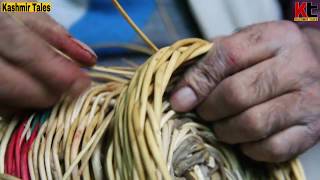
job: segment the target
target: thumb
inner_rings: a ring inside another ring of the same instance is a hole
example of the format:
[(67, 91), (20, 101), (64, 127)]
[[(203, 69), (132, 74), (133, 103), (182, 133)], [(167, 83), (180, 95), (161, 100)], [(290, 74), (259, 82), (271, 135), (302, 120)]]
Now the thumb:
[(214, 46), (208, 54), (185, 74), (182, 80), (178, 85), (170, 100), (174, 110), (182, 112), (190, 111), (209, 96), (210, 92), (224, 79), (237, 72), (250, 67), (258, 63), (271, 58), (284, 46), (287, 41), (284, 40), (287, 34), (288, 25), (292, 30), (296, 27), (287, 22), (268, 22), (249, 26), (229, 36), (221, 37), (214, 39)]
[(196, 107), (200, 103), (204, 100), (217, 85), (220, 82), (226, 77), (238, 69), (235, 63), (234, 64), (234, 59), (226, 49), (222, 42), (224, 38), (219, 38), (214, 40), (214, 44), (213, 48), (209, 51), (205, 57), (196, 64), (189, 69), (184, 76), (177, 86), (176, 89), (172, 95), (170, 101), (173, 109), (179, 112), (184, 112), (189, 111)]

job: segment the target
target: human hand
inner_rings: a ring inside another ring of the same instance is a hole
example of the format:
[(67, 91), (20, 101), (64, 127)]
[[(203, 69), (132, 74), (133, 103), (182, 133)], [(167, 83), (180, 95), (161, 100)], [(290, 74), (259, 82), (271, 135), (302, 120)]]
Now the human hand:
[[(15, 17), (20, 20), (18, 21), (7, 13), (0, 13), (0, 103), (0, 115), (4, 115), (18, 110), (32, 108), (45, 108), (50, 106), (57, 102), (62, 94), (67, 94), (73, 96), (77, 96), (90, 85), (90, 78), (82, 71), (77, 63), (88, 66), (95, 64), (96, 56), (90, 48), (71, 37), (63, 27), (59, 25), (45, 13), (16, 13)], [(67, 57), (56, 51), (56, 48), (74, 60), (70, 62)]]
[(207, 55), (187, 72), (171, 98), (171, 104), (176, 111), (185, 112), (195, 108), (200, 116), (207, 121), (214, 122), (213, 129), (218, 139), (229, 144), (239, 144), (244, 154), (258, 161), (277, 162), (285, 161), (303, 152), (318, 142), (320, 135), (320, 68), (319, 59), (311, 45), (311, 40), (293, 23), (286, 21), (279, 21), (253, 25), (229, 36), (214, 39), (214, 47)]

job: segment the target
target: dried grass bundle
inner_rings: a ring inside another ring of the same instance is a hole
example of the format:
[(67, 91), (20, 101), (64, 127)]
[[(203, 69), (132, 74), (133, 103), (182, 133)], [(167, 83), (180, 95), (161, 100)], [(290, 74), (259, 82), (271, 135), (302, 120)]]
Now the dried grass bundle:
[[(199, 180), (212, 179), (227, 179), (231, 180), (242, 179), (270, 179), (305, 180), (302, 167), (297, 159), (281, 164), (265, 164), (255, 162), (244, 157), (231, 147), (217, 141), (212, 131), (199, 123), (197, 115), (193, 113), (177, 113), (171, 109), (168, 99), (170, 92), (188, 65), (192, 64), (196, 58), (201, 56), (215, 45), (200, 39), (189, 39), (181, 40), (168, 47), (158, 49), (146, 36), (142, 36), (155, 52), (144, 64), (136, 68), (114, 67), (94, 67), (90, 73), (93, 78), (101, 80), (93, 83), (91, 88), (76, 100), (63, 99), (49, 111), (27, 115), (17, 115), (12, 119), (0, 121), (0, 179), (18, 179), (13, 176), (25, 179), (109, 179), (113, 180), (138, 179), (195, 179)], [(125, 13), (119, 4), (114, 0), (115, 3), (139, 34), (143, 34), (134, 24)]]

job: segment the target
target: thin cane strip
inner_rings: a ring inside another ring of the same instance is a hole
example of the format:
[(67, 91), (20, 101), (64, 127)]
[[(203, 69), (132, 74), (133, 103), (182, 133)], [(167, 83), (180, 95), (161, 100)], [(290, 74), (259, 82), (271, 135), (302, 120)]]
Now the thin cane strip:
[[(73, 136), (73, 138), (71, 146), (71, 150), (70, 161), (72, 162), (77, 157), (79, 148), (80, 148), (80, 144), (82, 139), (83, 133), (85, 129), (86, 122), (88, 119), (88, 115), (86, 115), (82, 120), (81, 118), (79, 124), (77, 124), (77, 128)], [(72, 179), (79, 179), (81, 178), (77, 178), (78, 170), (78, 166), (75, 166), (72, 173)]]
[(53, 179), (61, 179), (62, 177), (62, 168), (60, 164), (59, 158), (59, 154), (60, 150), (62, 152), (65, 147), (63, 144), (63, 133), (67, 131), (68, 130), (64, 129), (65, 127), (64, 123), (69, 124), (69, 122), (64, 122), (64, 119), (69, 119), (71, 115), (71, 112), (69, 106), (74, 107), (74, 103), (69, 101), (66, 101), (65, 106), (62, 106), (58, 116), (58, 120), (56, 133), (53, 140), (52, 146), (52, 150), (53, 166), (55, 170), (55, 176), (57, 176)]
[[(102, 114), (99, 115), (101, 116), (97, 116), (92, 123), (92, 126), (88, 129), (86, 130), (86, 134), (84, 136), (82, 147), (83, 149), (87, 143), (88, 142), (91, 135), (93, 131), (95, 126), (97, 125), (99, 120), (104, 117), (104, 113)], [(86, 176), (88, 176), (88, 172), (89, 170), (87, 166), (86, 167), (86, 162), (90, 159), (90, 155), (88, 154), (82, 159), (84, 159), (81, 166), (80, 170), (80, 174), (84, 169), (84, 172), (86, 172)], [(112, 98), (118, 94), (116, 93), (109, 95), (102, 109), (104, 109)], [(104, 110), (101, 111), (104, 112)]]
[(122, 15), (132, 27), (140, 36), (150, 47), (151, 48), (152, 48), (155, 53), (156, 51), (157, 53), (158, 49), (148, 37), (141, 31), (133, 21), (128, 15), (122, 7), (118, 2), (117, 0), (112, 0), (112, 1), (117, 9), (119, 10)]
[(60, 110), (58, 117), (57, 124), (56, 133), (53, 139), (52, 148), (52, 153), (48, 152), (50, 154), (52, 154), (53, 164), (54, 169), (55, 171), (54, 175), (55, 175), (54, 179), (61, 179), (62, 177), (62, 170), (59, 159), (59, 151), (63, 151), (62, 149), (60, 150), (59, 147), (64, 148), (63, 141), (60, 143), (63, 137), (63, 133), (67, 131), (67, 129), (65, 129), (65, 127), (64, 123), (69, 124), (69, 122), (64, 122), (64, 119), (69, 119), (71, 115), (71, 112), (69, 106), (74, 107), (74, 105), (73, 103), (69, 101), (65, 101), (64, 105)]
[(39, 167), (39, 161), (38, 159), (39, 155), (39, 151), (41, 142), (41, 138), (45, 132), (46, 130), (48, 121), (46, 121), (41, 127), (35, 140), (32, 146), (32, 150), (31, 148), (32, 154), (32, 160), (34, 169), (35, 179), (39, 180), (38, 179), (40, 178)]
[(200, 43), (196, 43), (192, 45), (191, 45), (187, 51), (183, 52), (179, 58), (177, 60), (175, 67), (175, 69), (180, 66), (180, 65), (188, 60), (187, 58), (191, 56), (193, 52), (194, 53), (198, 48), (200, 48), (202, 44)]
[(32, 114), (29, 118), (22, 133), (21, 138), (19, 142), (19, 146), (21, 146), (22, 143), (27, 134), (28, 131), (30, 127), (31, 123), (34, 118), (35, 114)]
[[(81, 169), (80, 167), (80, 172), (81, 172), (83, 168), (87, 165), (87, 161), (89, 161), (90, 157), (90, 153), (86, 154), (83, 158), (82, 163), (81, 161), (82, 165)], [(87, 140), (86, 141), (86, 142), (82, 144), (82, 149), (86, 147), (87, 144), (92, 136), (91, 137), (87, 136), (89, 137), (85, 137), (89, 139)], [(97, 118), (98, 117), (94, 118), (97, 119)]]
[(105, 158), (105, 171), (107, 175), (107, 177), (111, 180), (115, 180), (114, 170), (113, 165), (114, 163), (113, 158), (112, 154), (113, 156), (113, 142), (111, 142), (110, 145), (107, 150), (107, 154)]
[[(144, 125), (145, 119), (141, 118), (142, 117), (139, 110), (142, 108), (138, 106), (138, 104), (137, 102), (134, 106), (133, 111), (135, 112), (133, 116), (133, 121), (137, 122), (139, 123), (134, 123), (133, 126), (135, 135), (137, 138), (139, 151), (143, 161), (147, 174), (150, 179), (156, 179), (155, 173), (154, 168), (155, 170), (155, 165), (153, 161), (151, 159), (150, 152), (149, 154), (148, 150), (145, 137), (143, 132), (144, 128), (145, 127), (140, 125), (142, 124)], [(139, 120), (142, 121), (140, 120), (144, 121), (143, 123), (139, 122)]]
[(1, 124), (0, 133), (0, 142), (1, 142), (6, 132), (7, 128), (7, 124), (4, 122), (0, 120)]
[(76, 101), (72, 101), (69, 107), (68, 108), (66, 118), (64, 122), (63, 133), (62, 144), (62, 148), (65, 149), (66, 147), (67, 139), (69, 131), (69, 128), (71, 125), (73, 110), (75, 109), (76, 105)]
[[(71, 125), (68, 135), (67, 140), (65, 157), (64, 162), (65, 160), (65, 169), (68, 169), (71, 161), (72, 161), (71, 157), (72, 155), (71, 153), (76, 150), (72, 149), (73, 148), (76, 146), (72, 144), (76, 144), (75, 143), (73, 139), (77, 129), (77, 127), (81, 119), (84, 118), (85, 114), (87, 113), (90, 102), (90, 99), (105, 88), (105, 86), (97, 86), (99, 87), (92, 88), (85, 94), (83, 96), (80, 100), (79, 103), (80, 104), (77, 109), (77, 111), (74, 111), (72, 118), (72, 120), (74, 116), (75, 120)], [(80, 113), (81, 114), (77, 117), (76, 117), (76, 113)], [(78, 137), (74, 137), (77, 139), (78, 139)]]
[(21, 179), (7, 174), (0, 173), (0, 179), (5, 180), (19, 180)]
[(156, 63), (156, 61), (151, 61), (146, 72), (145, 79), (143, 81), (142, 89), (140, 97), (141, 106), (140, 109), (140, 114), (139, 112), (140, 117), (139, 122), (140, 120), (140, 128), (141, 130), (144, 126), (146, 113), (146, 109), (149, 89), (149, 85), (151, 84), (152, 76)]
[[(172, 166), (172, 161), (174, 152), (176, 148), (176, 142), (178, 138), (178, 136), (179, 130), (173, 129), (172, 126), (174, 122), (172, 121), (174, 120), (170, 121), (169, 121), (167, 125), (168, 126), (170, 127), (170, 130), (168, 134), (172, 134), (172, 137), (171, 137), (167, 139), (171, 139), (166, 143), (168, 143), (166, 151), (167, 163), (168, 169), (172, 170), (171, 174), (174, 175), (173, 169)], [(173, 130), (173, 134), (172, 132)]]
[(114, 112), (115, 111), (113, 111), (109, 113), (104, 122), (94, 135), (93, 135), (91, 139), (88, 143), (85, 148), (81, 150), (81, 151), (72, 163), (69, 168), (64, 175), (63, 178), (64, 179), (68, 178), (70, 175), (72, 171), (81, 160), (85, 153), (93, 153), (89, 151), (91, 150), (89, 149), (94, 149), (104, 133), (108, 126), (113, 116)]
[[(129, 122), (125, 120), (132, 116), (132, 111), (124, 111), (124, 113), (120, 113), (119, 126), (119, 132), (121, 132), (121, 125), (123, 128), (123, 133), (124, 139), (120, 139), (122, 143), (122, 147), (127, 147), (123, 149), (124, 156), (124, 161), (127, 165), (127, 171), (129, 171), (129, 173), (127, 173), (127, 175), (132, 176), (132, 172), (136, 172), (135, 169), (133, 161), (133, 157), (130, 152), (134, 150), (131, 147), (131, 143), (129, 140), (129, 134), (130, 136), (129, 127)], [(132, 101), (130, 101), (128, 102), (129, 98), (134, 98), (132, 97), (125, 96), (123, 99), (121, 106), (122, 108), (127, 103), (130, 103), (128, 108), (133, 107), (133, 105)]]
[[(128, 173), (132, 176), (134, 169), (137, 169), (137, 172), (140, 178), (144, 178), (145, 179), (143, 172), (143, 168), (142, 159), (139, 155), (138, 142), (137, 143), (138, 140), (134, 133), (133, 124), (132, 122), (134, 121), (133, 118), (135, 112), (131, 109), (133, 109), (135, 105), (135, 101), (136, 97), (134, 96), (124, 95), (126, 96), (124, 105), (122, 104), (123, 108), (123, 112), (124, 110), (126, 112), (126, 116), (123, 117), (123, 122), (125, 126), (125, 129), (127, 129), (127, 132), (123, 138), (125, 138), (129, 139), (129, 142), (134, 143), (134, 146), (130, 149), (131, 146), (124, 146), (126, 155), (126, 159), (128, 162), (128, 168), (127, 168), (130, 172)], [(136, 94), (136, 88), (133, 88), (132, 91), (133, 94)], [(124, 92), (126, 93), (131, 90), (128, 89), (128, 90)], [(119, 132), (121, 132), (121, 129), (119, 129)], [(124, 106), (127, 104), (128, 104), (128, 106)], [(132, 156), (131, 152), (132, 153), (134, 154)], [(118, 111), (121, 112), (121, 110)]]
[(102, 165), (100, 161), (101, 157), (101, 144), (97, 144), (97, 147), (96, 147), (92, 156), (91, 162), (94, 176), (93, 176), (95, 180), (103, 180), (104, 178), (103, 169)]
[(110, 68), (102, 66), (101, 66), (95, 65), (97, 66), (92, 67), (92, 70), (101, 71), (105, 73), (112, 73), (118, 75), (126, 75), (130, 77), (132, 77), (135, 73), (132, 71), (123, 70)]
[[(74, 139), (72, 145), (71, 159), (73, 160), (76, 156), (79, 148), (80, 148), (80, 144), (83, 138), (85, 129), (88, 127), (86, 127), (87, 123), (87, 120), (89, 115), (87, 115), (78, 125), (77, 131), (76, 132), (74, 136)], [(77, 169), (74, 169), (74, 175), (75, 177), (77, 173), (76, 172)], [(95, 109), (95, 112), (93, 113), (97, 113), (98, 112), (96, 111), (100, 109)]]
[(59, 144), (63, 135), (63, 131), (62, 129), (58, 129), (57, 134), (56, 133), (55, 137), (53, 141), (52, 148), (52, 156), (55, 172), (56, 170), (56, 177), (53, 178), (56, 179), (62, 179), (62, 170), (59, 159)]
[(174, 52), (171, 57), (167, 65), (166, 71), (164, 72), (162, 82), (163, 80), (163, 83), (161, 91), (161, 98), (164, 94), (165, 90), (169, 83), (169, 81), (175, 69), (174, 67), (174, 63), (175, 65), (179, 56), (180, 58), (181, 54), (180, 52)]
[(304, 179), (306, 179), (305, 172), (304, 174), (303, 168), (301, 162), (297, 159), (292, 160), (291, 162), (289, 162), (291, 165), (292, 169), (291, 169), (295, 177), (300, 177)]
[[(133, 116), (133, 113), (132, 116), (128, 116), (128, 128), (129, 132), (128, 136), (132, 144), (131, 148), (132, 150), (132, 154), (134, 154), (130, 156), (132, 156), (134, 161), (133, 160), (134, 167), (137, 171), (138, 173), (139, 179), (143, 180), (147, 179), (144, 175), (144, 169), (142, 165), (142, 159), (139, 155), (139, 150), (136, 135), (135, 137), (134, 130), (133, 120), (134, 119), (130, 120)], [(121, 162), (121, 160), (116, 160), (119, 162)], [(132, 108), (134, 105), (135, 104), (132, 104)], [(121, 163), (118, 163), (118, 167), (120, 164)], [(128, 111), (131, 112), (133, 111)], [(133, 172), (128, 172), (131, 173)]]
[(31, 180), (36, 180), (36, 178), (33, 164), (32, 159), (32, 151), (33, 153), (32, 148), (33, 145), (31, 145), (31, 147), (28, 153), (28, 165), (30, 177)]
[(164, 74), (167, 63), (164, 63), (158, 70), (155, 76), (154, 91), (154, 97), (153, 95), (154, 100), (153, 104), (153, 108), (155, 111), (155, 115), (157, 119), (160, 119), (161, 115), (162, 103), (162, 90), (163, 74)]
[(149, 144), (150, 152), (152, 153), (153, 157), (155, 160), (164, 178), (164, 179), (168, 180), (172, 179), (171, 178), (168, 172), (165, 161), (164, 162), (164, 158), (162, 155), (161, 151), (160, 151), (158, 146), (154, 143), (155, 137), (154, 139), (153, 133), (151, 129), (150, 123), (147, 121), (146, 120), (146, 125), (145, 127), (146, 131), (146, 135), (148, 146)]
[[(121, 173), (122, 177), (123, 178), (127, 180), (128, 176), (132, 176), (132, 167), (133, 169), (132, 162), (132, 158), (130, 155), (130, 146), (127, 146), (124, 144), (128, 142), (123, 141), (124, 137), (127, 138), (128, 134), (126, 131), (122, 134), (122, 128), (127, 129), (124, 125), (126, 124), (124, 116), (128, 115), (120, 112), (123, 112), (122, 107), (123, 109), (125, 102), (126, 104), (126, 99), (129, 97), (123, 97), (125, 98), (121, 98), (121, 100), (119, 103), (119, 110), (117, 107), (117, 114), (115, 118), (119, 120), (116, 126), (115, 132), (114, 147), (116, 153), (117, 151), (121, 152), (121, 155), (117, 154), (115, 159), (118, 165), (117, 168), (116, 166), (117, 171), (122, 172), (128, 171), (128, 173)], [(122, 97), (123, 93), (127, 91), (126, 90), (121, 93), (120, 97)], [(125, 164), (125, 166), (119, 165), (121, 164)], [(121, 161), (121, 157), (123, 157), (122, 159)], [(122, 147), (124, 148), (119, 148)]]
[[(108, 150), (109, 154), (110, 153), (112, 152), (114, 160), (113, 160), (115, 163), (116, 164), (113, 170), (116, 171), (118, 170), (118, 164), (120, 164), (120, 161), (118, 156), (123, 156), (123, 150), (120, 149), (118, 144), (119, 144), (118, 140), (119, 140), (118, 136), (123, 135), (118, 133), (118, 124), (119, 123), (115, 122), (117, 124), (113, 125), (115, 126), (113, 134), (114, 137), (112, 143), (112, 144), (108, 147), (113, 149), (114, 148), (116, 152), (119, 152), (114, 154), (113, 153), (115, 151), (111, 150)], [(116, 108), (115, 111), (115, 120), (120, 121), (122, 120), (121, 117), (122, 114), (118, 114), (119, 109), (121, 109), (123, 102), (124, 99), (122, 97), (123, 93), (127, 90), (125, 89), (120, 93), (120, 97), (119, 101), (116, 106), (119, 106), (119, 108)], [(111, 175), (112, 177), (116, 178), (116, 173), (112, 172)], [(119, 168), (123, 168), (125, 167), (121, 167)]]
[(151, 105), (149, 102), (147, 106), (147, 111), (149, 119), (153, 132), (155, 133), (156, 141), (160, 149), (162, 149), (161, 142), (161, 134), (159, 122), (158, 123), (156, 115), (151, 107)]
[(0, 173), (4, 174), (4, 158), (6, 150), (6, 148), (8, 144), (10, 138), (14, 130), (14, 129), (18, 123), (18, 121), (17, 117), (14, 117), (11, 121), (6, 132), (6, 133), (3, 138), (1, 142), (0, 149)]
[[(52, 127), (52, 131), (54, 131), (54, 136), (51, 137), (51, 134), (49, 134), (48, 138), (52, 139), (49, 141), (53, 143), (49, 144), (47, 139), (47, 142), (45, 155), (46, 153), (46, 169), (48, 176), (52, 176), (53, 179), (56, 179), (61, 177), (62, 172), (61, 167), (59, 161), (59, 144), (61, 140), (64, 130), (64, 119), (66, 119), (66, 115), (68, 110), (68, 106), (70, 106), (71, 102), (67, 101), (65, 101), (61, 107), (57, 116), (55, 130)], [(54, 168), (53, 170), (51, 166), (55, 167)], [(51, 174), (52, 171), (52, 175)]]
[[(99, 116), (95, 116), (93, 121), (88, 128), (87, 128), (85, 133), (84, 136), (82, 143), (82, 149), (84, 148), (87, 143), (90, 139), (96, 125), (97, 125), (98, 117)], [(81, 167), (79, 171), (80, 175), (82, 173), (84, 179), (88, 178), (89, 180), (90, 176), (89, 168), (86, 163), (81, 162), (82, 166), (85, 166), (83, 167), (85, 168)], [(86, 156), (89, 158), (90, 158), (90, 156)]]
[(98, 79), (100, 79), (108, 81), (113, 81), (121, 83), (128, 83), (128, 79), (124, 79), (124, 78), (111, 75), (102, 73), (94, 72), (90, 72), (88, 73), (92, 78), (100, 80)]
[(138, 67), (136, 66), (128, 66), (130, 67), (126, 66), (110, 66), (112, 67), (108, 67), (108, 69), (119, 70), (124, 71), (135, 72)]
[(45, 146), (45, 139), (42, 135), (40, 142), (40, 146), (38, 162), (39, 168), (40, 179), (43, 180), (47, 180), (47, 177), (45, 167), (44, 159), (45, 157), (44, 158)]
[(104, 48), (120, 48), (129, 50), (134, 51), (140, 53), (142, 53), (146, 55), (152, 55), (153, 53), (151, 49), (141, 45), (137, 44), (123, 43), (124, 44), (117, 43), (113, 43), (111, 44), (104, 44), (92, 45), (91, 48), (99, 48), (97, 49)]
[(58, 124), (57, 118), (55, 119), (53, 119), (53, 123), (51, 124), (50, 128), (47, 128), (50, 130), (48, 134), (46, 136), (45, 147), (44, 158), (45, 164), (45, 168), (48, 180), (52, 180), (52, 176), (50, 164), (51, 162), (51, 153), (53, 138), (56, 132), (57, 126), (57, 122)]

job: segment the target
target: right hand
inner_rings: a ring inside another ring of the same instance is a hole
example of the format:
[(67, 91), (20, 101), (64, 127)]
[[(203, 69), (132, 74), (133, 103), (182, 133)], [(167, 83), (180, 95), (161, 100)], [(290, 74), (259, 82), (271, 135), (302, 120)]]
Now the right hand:
[[(64, 93), (74, 97), (77, 96), (90, 85), (90, 78), (82, 71), (77, 63), (87, 66), (95, 65), (96, 59), (96, 55), (89, 47), (72, 38), (64, 28), (58, 24), (46, 13), (15, 13), (16, 19), (6, 13), (0, 13), (0, 108), (0, 115), (4, 115), (10, 113), (23, 109), (42, 108), (46, 108), (55, 104)], [(56, 48), (71, 58), (74, 62), (67, 59), (68, 58), (55, 50)]]

